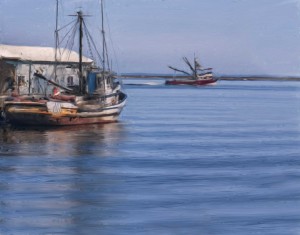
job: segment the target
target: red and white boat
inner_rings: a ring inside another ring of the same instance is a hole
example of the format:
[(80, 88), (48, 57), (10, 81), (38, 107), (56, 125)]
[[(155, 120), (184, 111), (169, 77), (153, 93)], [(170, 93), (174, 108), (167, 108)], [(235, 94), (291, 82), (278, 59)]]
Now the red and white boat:
[(168, 67), (171, 69), (180, 72), (186, 75), (186, 77), (182, 78), (175, 78), (170, 80), (166, 80), (165, 84), (168, 85), (197, 85), (195, 86), (202, 85), (212, 85), (216, 83), (217, 79), (213, 76), (212, 69), (213, 68), (203, 68), (199, 63), (195, 57), (193, 66), (188, 60), (185, 56), (183, 59), (184, 61), (188, 66), (191, 71), (191, 73), (186, 72), (186, 71), (175, 68), (171, 66)]
[[(72, 125), (95, 124), (101, 123), (116, 122), (126, 102), (127, 95), (122, 90), (121, 84), (116, 80), (115, 75), (111, 70), (105, 59), (107, 55), (105, 40), (103, 39), (104, 44), (102, 45), (103, 55), (99, 60), (103, 63), (97, 66), (96, 64), (87, 68), (83, 66), (82, 39), (85, 32), (90, 32), (86, 29), (86, 25), (83, 13), (79, 10), (76, 15), (77, 19), (72, 29), (78, 29), (79, 33), (79, 55), (78, 68), (75, 68), (79, 75), (79, 83), (72, 87), (67, 87), (62, 85), (55, 81), (54, 77), (50, 80), (38, 72), (34, 72), (34, 79), (46, 81), (47, 86), (42, 94), (17, 95), (7, 98), (4, 103), (4, 115), (7, 121), (13, 124), (24, 125), (59, 126)], [(103, 0), (101, 0), (101, 12), (103, 12)], [(46, 93), (50, 90), (54, 90), (52, 94)], [(102, 22), (102, 33), (104, 38), (104, 31)]]

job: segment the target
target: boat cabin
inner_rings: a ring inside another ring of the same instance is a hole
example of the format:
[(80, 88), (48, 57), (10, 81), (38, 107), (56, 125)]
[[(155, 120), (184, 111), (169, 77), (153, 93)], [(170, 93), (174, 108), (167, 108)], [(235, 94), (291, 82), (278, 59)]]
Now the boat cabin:
[[(53, 86), (49, 86), (48, 82), (34, 76), (34, 73), (38, 72), (48, 79), (56, 78), (56, 82), (66, 87), (71, 87), (79, 84), (79, 75), (78, 70), (79, 56), (76, 52), (65, 49), (57, 49), (57, 53), (55, 53), (55, 48), (50, 47), (22, 46), (6, 45), (0, 44), (0, 111), (5, 98), (13, 92), (19, 95), (32, 94), (49, 94), (52, 92)], [(84, 56), (82, 60), (83, 64), (83, 67), (87, 68), (92, 67), (93, 62), (94, 61)]]

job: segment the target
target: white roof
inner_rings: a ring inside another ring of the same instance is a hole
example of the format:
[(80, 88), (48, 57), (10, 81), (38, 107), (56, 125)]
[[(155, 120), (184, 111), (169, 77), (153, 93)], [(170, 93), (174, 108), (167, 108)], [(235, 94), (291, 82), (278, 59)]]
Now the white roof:
[[(26, 46), (4, 45), (0, 43), (0, 59), (9, 59), (25, 61), (40, 62), (55, 62), (55, 48), (49, 47)], [(79, 61), (79, 55), (77, 52), (66, 49), (61, 48), (57, 50), (57, 62), (68, 62), (75, 63)], [(82, 62), (90, 63), (94, 61), (86, 57), (83, 57)]]

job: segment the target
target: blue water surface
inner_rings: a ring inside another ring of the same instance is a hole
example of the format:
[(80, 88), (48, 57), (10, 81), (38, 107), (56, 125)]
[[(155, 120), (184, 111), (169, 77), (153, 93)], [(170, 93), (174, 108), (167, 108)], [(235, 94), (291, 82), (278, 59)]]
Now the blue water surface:
[(144, 83), (124, 85), (129, 99), (118, 123), (111, 124), (56, 128), (33, 128), (2, 126), (0, 132), (0, 234), (99, 234), (112, 235), (133, 234), (150, 235), (155, 234), (172, 235), (181, 234), (214, 235), (252, 234), (273, 235), (300, 235), (300, 82), (254, 81), (219, 81), (217, 85), (204, 87), (174, 86), (166, 86), (159, 82)]

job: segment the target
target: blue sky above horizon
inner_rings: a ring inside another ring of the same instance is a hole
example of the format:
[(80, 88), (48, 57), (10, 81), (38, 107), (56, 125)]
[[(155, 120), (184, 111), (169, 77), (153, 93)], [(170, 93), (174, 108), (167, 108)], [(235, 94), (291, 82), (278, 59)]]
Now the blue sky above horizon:
[[(173, 73), (166, 66), (171, 65), (185, 69), (182, 57), (193, 58), (194, 54), (198, 57), (204, 66), (213, 67), (215, 72), (219, 74), (244, 75), (256, 74), (263, 75), (277, 75), (300, 76), (300, 0), (105, 0), (105, 10), (109, 24), (109, 34), (114, 47), (113, 59), (117, 72), (124, 73), (128, 72)], [(7, 44), (46, 46), (54, 46), (55, 12), (55, 0), (0, 0), (0, 43)], [(99, 0), (60, 0), (60, 26), (71, 20), (69, 16), (80, 9), (93, 17), (88, 17), (88, 23), (92, 25), (96, 23), (100, 26), (100, 9)]]

